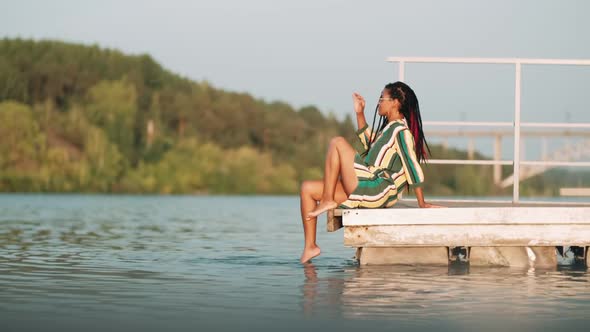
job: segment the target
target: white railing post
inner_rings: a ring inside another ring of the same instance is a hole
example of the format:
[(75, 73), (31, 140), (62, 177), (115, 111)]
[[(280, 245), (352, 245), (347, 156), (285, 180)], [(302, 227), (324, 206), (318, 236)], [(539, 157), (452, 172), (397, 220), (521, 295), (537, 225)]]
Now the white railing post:
[(518, 203), (519, 199), (520, 166), (520, 129), (521, 107), (521, 63), (517, 62), (515, 65), (515, 103), (514, 126), (514, 146), (513, 169), (513, 203)]
[[(494, 145), (494, 161), (500, 161), (502, 158), (502, 136), (498, 134), (498, 135), (495, 136)], [(500, 185), (500, 184), (502, 180), (502, 165), (500, 164), (495, 164), (493, 167), (493, 180), (495, 185)]]
[(399, 81), (403, 82), (405, 78), (405, 61), (399, 61)]

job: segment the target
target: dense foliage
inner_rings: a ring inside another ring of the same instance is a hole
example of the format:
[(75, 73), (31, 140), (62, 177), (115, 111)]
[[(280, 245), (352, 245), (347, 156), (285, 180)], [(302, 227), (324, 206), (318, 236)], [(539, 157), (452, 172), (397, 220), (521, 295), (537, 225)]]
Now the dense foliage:
[[(333, 116), (325, 116), (313, 105), (296, 110), (286, 103), (264, 101), (243, 93), (226, 92), (213, 87), (206, 82), (194, 82), (165, 70), (148, 55), (125, 55), (117, 51), (54, 41), (38, 41), (15, 39), (0, 40), (0, 191), (176, 193), (296, 193), (301, 180), (321, 178), (325, 151), (330, 138), (337, 135), (354, 138), (354, 127), (350, 117), (340, 122)], [(435, 194), (482, 195), (499, 192), (492, 185), (491, 168), (474, 166), (454, 167), (427, 166), (428, 192)], [(437, 158), (465, 158), (464, 152), (433, 147)]]
[(297, 110), (282, 102), (266, 102), (245, 94), (227, 92), (217, 89), (204, 82), (196, 83), (165, 70), (148, 55), (130, 56), (111, 50), (52, 41), (11, 40), (3, 39), (0, 45), (0, 191), (41, 191), (204, 193), (295, 193), (302, 178), (320, 178), (324, 151), (329, 138), (336, 135), (353, 136), (354, 129), (350, 118), (341, 123), (332, 116), (326, 117), (315, 107), (307, 107)]

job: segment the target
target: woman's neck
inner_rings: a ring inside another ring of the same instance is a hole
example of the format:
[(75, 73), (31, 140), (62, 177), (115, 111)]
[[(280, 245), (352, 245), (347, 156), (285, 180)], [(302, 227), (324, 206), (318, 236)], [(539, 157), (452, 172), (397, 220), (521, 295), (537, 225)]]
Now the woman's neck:
[(403, 119), (405, 117), (401, 114), (399, 114), (395, 116), (388, 117), (388, 122), (392, 122)]

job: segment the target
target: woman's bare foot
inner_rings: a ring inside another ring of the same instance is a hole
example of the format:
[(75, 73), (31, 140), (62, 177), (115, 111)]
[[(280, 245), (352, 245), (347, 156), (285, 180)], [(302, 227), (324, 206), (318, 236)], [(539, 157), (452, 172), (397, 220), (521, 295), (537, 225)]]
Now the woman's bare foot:
[(321, 251), (319, 246), (315, 246), (310, 248), (305, 247), (303, 252), (301, 256), (300, 261), (302, 264), (307, 262), (311, 260), (311, 259), (320, 255)]
[(306, 219), (310, 219), (316, 217), (322, 213), (335, 208), (339, 205), (334, 201), (320, 201), (320, 202), (314, 210), (308, 213)]

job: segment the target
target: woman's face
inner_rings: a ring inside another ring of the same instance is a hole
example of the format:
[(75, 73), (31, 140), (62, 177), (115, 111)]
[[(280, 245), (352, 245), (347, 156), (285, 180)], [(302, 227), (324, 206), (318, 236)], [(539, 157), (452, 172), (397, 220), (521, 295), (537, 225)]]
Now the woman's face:
[(390, 94), (388, 90), (384, 89), (381, 94), (381, 96), (379, 100), (379, 104), (378, 113), (381, 116), (386, 116), (390, 114), (396, 110), (396, 108), (399, 108), (399, 101), (396, 99), (392, 99)]

